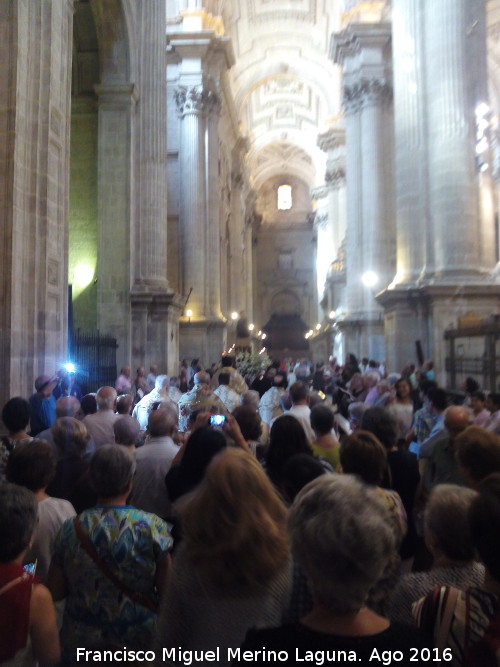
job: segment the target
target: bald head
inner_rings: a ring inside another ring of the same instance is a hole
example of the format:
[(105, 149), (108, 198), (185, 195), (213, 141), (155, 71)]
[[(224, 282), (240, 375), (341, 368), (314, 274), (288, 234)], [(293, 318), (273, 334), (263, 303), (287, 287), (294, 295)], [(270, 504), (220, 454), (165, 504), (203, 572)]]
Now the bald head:
[(194, 375), (194, 384), (209, 384), (210, 382), (210, 376), (208, 372), (204, 371), (200, 371)]
[(67, 396), (58, 399), (56, 403), (56, 418), (65, 417), (70, 417), (77, 418), (80, 411), (80, 403), (75, 397)]
[(173, 434), (175, 427), (175, 417), (173, 411), (165, 408), (160, 408), (150, 413), (148, 421), (148, 431), (152, 437), (159, 437), (170, 436)]
[(116, 390), (112, 387), (108, 386), (104, 386), (99, 389), (96, 395), (96, 399), (98, 410), (114, 410), (115, 403), (117, 396)]
[(467, 407), (461, 406), (451, 406), (445, 411), (444, 424), (450, 436), (450, 440), (452, 441), (471, 424), (471, 412)]

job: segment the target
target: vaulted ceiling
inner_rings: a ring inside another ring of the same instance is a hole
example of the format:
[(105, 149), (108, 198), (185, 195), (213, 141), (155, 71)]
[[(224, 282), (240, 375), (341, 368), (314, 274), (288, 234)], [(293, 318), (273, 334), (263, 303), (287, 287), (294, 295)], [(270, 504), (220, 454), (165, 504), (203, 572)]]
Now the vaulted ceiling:
[[(328, 57), (328, 48), (331, 35), (342, 28), (343, 12), (355, 13), (358, 6), (372, 6), (378, 11), (381, 6), (390, 14), (391, 0), (374, 0), (360, 3), (356, 0), (166, 0), (168, 15), (174, 15), (181, 9), (203, 8), (214, 17), (222, 17), (225, 34), (232, 39), (236, 62), (230, 73), (237, 113), (243, 133), (248, 136), (250, 149), (248, 156), (252, 182), (257, 191), (268, 179), (282, 173), (288, 173), (301, 178), (310, 188), (322, 184), (324, 177), (326, 156), (317, 146), (317, 138), (341, 113), (341, 71)], [(489, 88), (491, 107), (497, 114), (500, 109), (500, 0), (487, 0), (488, 60), (490, 77)]]
[(279, 173), (290, 173), (300, 177), (311, 187), (323, 182), (326, 155), (316, 146), (318, 134), (327, 128), (329, 120), (340, 112), (340, 70), (328, 58), (328, 46), (331, 34), (340, 27), (340, 0), (251, 0), (241, 1), (216, 2), (211, 11), (217, 10), (223, 15), (225, 33), (232, 38), (236, 61), (231, 71), (231, 76), (237, 112), (243, 131), (250, 139), (249, 161), (253, 183), (257, 190), (269, 178)]

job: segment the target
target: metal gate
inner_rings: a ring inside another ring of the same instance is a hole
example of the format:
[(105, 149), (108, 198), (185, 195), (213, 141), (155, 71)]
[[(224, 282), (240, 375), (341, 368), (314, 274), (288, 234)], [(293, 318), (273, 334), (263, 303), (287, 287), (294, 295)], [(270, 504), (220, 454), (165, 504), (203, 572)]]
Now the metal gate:
[(83, 393), (94, 392), (100, 387), (105, 385), (114, 386), (117, 377), (116, 352), (118, 347), (117, 340), (111, 336), (103, 335), (98, 331), (91, 333), (83, 333), (78, 329), (73, 335), (71, 342), (71, 359), (76, 368), (75, 375)]

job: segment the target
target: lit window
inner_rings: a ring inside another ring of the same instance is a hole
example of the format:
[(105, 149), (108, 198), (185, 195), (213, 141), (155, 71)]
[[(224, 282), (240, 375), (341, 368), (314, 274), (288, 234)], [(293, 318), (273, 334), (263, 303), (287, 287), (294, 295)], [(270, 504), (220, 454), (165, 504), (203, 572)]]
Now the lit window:
[(278, 210), (290, 210), (292, 207), (292, 189), (290, 185), (282, 185), (278, 187), (277, 194)]

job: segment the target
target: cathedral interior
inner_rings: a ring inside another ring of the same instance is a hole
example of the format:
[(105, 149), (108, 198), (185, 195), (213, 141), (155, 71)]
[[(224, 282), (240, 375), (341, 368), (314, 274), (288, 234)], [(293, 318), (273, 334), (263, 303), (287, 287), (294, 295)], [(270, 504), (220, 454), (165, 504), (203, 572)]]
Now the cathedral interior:
[[(164, 372), (176, 372), (180, 357), (199, 357), (207, 366), (235, 343), (237, 313), (245, 312), (255, 350), (266, 348), (270, 355), (325, 359), (350, 352), (380, 360), (392, 371), (415, 359), (415, 341), (435, 363), (444, 386), (450, 341), (460, 327), (496, 324), (500, 316), (498, 198), (500, 178), (500, 0), (97, 0), (4, 0), (0, 5), (1, 170), (0, 284), (1, 402), (14, 395), (29, 395), (36, 375), (54, 372), (70, 355), (75, 332), (116, 338), (116, 364), (136, 367), (156, 362)], [(478, 358), (483, 354), (482, 338), (464, 338), (458, 354)]]

